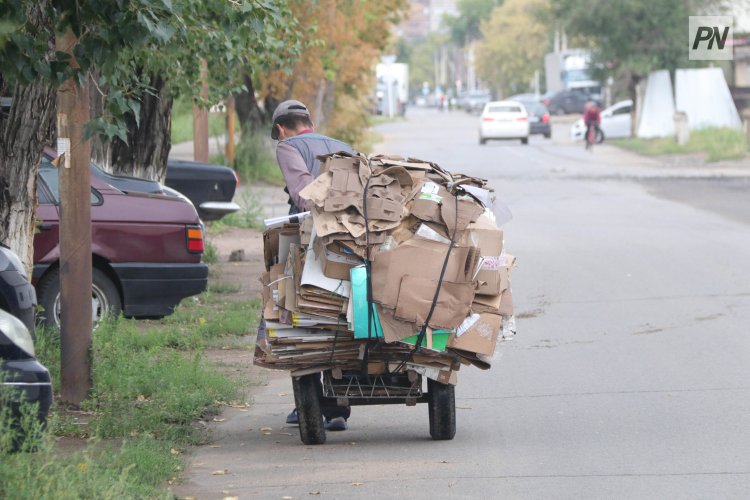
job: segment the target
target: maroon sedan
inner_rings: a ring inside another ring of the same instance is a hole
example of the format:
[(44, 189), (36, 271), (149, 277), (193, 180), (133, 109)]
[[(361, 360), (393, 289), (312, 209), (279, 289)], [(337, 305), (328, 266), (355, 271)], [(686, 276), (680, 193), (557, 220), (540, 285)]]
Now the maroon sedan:
[[(118, 184), (121, 188), (136, 179), (111, 177), (92, 165), (91, 186), (91, 200), (93, 283), (92, 297), (94, 322), (108, 311), (115, 316), (121, 313), (130, 317), (161, 317), (172, 313), (174, 308), (183, 298), (200, 293), (206, 289), (208, 269), (201, 261), (204, 245), (204, 231), (194, 207), (190, 201), (179, 195), (149, 194), (136, 191), (126, 192), (112, 186)], [(34, 239), (34, 257), (33, 282), (36, 287), (38, 302), (44, 309), (44, 322), (54, 326), (59, 325), (59, 193), (58, 170), (46, 158), (40, 167), (38, 179), (38, 205), (35, 216), (41, 221)]]

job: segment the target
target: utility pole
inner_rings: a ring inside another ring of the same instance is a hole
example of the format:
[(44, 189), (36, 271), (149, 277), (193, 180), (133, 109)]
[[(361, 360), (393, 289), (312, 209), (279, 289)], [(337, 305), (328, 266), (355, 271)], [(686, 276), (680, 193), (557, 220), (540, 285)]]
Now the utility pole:
[(235, 105), (233, 95), (228, 97), (226, 108), (227, 134), (227, 138), (225, 150), (225, 160), (226, 164), (232, 167), (234, 166), (235, 150)]
[(201, 86), (200, 97), (203, 102), (204, 106), (200, 107), (193, 103), (193, 128), (194, 150), (194, 161), (208, 162), (209, 152), (209, 139), (208, 120), (209, 110), (205, 105), (208, 99), (208, 74), (207, 63), (205, 59), (200, 58), (201, 73)]
[[(58, 153), (62, 153), (63, 157), (59, 163), (60, 207), (60, 302), (61, 376), (61, 398), (63, 402), (77, 407), (89, 394), (91, 387), (92, 284), (91, 224), (90, 209), (91, 205), (90, 168), (91, 146), (89, 140), (84, 140), (83, 127), (89, 119), (89, 98), (87, 85), (79, 86), (75, 78), (70, 78), (58, 89), (57, 100)], [(70, 54), (72, 67), (77, 68), (78, 64), (73, 55), (73, 49), (77, 42), (75, 35), (69, 29), (65, 34), (56, 38), (56, 50)]]

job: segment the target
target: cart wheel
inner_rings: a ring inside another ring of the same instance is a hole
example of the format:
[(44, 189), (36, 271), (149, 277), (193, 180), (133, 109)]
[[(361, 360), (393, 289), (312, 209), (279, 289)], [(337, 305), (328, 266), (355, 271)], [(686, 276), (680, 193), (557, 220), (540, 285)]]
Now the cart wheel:
[(428, 379), (428, 407), (430, 430), (430, 434), (433, 440), (450, 440), (454, 438), (456, 431), (455, 397), (454, 386), (449, 384), (444, 384)]
[(303, 443), (308, 445), (315, 444), (323, 444), (326, 440), (326, 435), (320, 401), (322, 394), (322, 387), (320, 378), (320, 374), (316, 373), (299, 377), (292, 377), (292, 382), (294, 393), (296, 407), (298, 415), (300, 437)]

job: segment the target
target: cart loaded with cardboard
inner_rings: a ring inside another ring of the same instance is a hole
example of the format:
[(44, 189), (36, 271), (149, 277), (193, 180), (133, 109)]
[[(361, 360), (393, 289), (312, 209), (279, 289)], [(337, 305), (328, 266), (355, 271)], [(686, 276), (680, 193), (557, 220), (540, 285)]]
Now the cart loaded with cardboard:
[(254, 361), (257, 366), (291, 371), (301, 439), (306, 444), (322, 444), (326, 438), (321, 408), (334, 405), (428, 404), (430, 434), (433, 439), (453, 439), (456, 429), (454, 388), (461, 365), (490, 369), (498, 343), (515, 335), (509, 274), (515, 259), (503, 251), (503, 234), (496, 223), (493, 211), (494, 193), (482, 179), (451, 173), (434, 163), (397, 157), (335, 154), (321, 158), (321, 174), (300, 193), (311, 208), (309, 212), (267, 220), (264, 236), (263, 313), (259, 327)]

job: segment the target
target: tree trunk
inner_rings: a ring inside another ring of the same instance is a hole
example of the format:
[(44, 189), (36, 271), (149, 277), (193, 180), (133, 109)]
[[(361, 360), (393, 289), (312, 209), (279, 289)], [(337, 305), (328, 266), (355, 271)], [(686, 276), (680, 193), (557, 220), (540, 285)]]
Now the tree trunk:
[[(27, 85), (15, 85), (12, 91), (12, 105), (7, 116), (0, 112), (0, 243), (5, 244), (17, 253), (29, 272), (32, 268), (33, 254), (33, 219), (36, 202), (36, 178), (43, 148), (54, 139), (54, 122), (56, 106), (56, 96), (54, 86), (48, 82), (39, 80)], [(49, 47), (54, 47), (51, 21), (43, 15), (44, 8), (30, 8), (28, 22), (40, 28), (40, 32), (49, 34)]]
[(235, 107), (240, 124), (243, 132), (254, 132), (264, 127), (270, 118), (270, 112), (268, 114), (261, 109), (255, 96), (255, 92), (251, 74), (247, 73), (244, 76), (244, 82), (247, 90), (240, 93), (235, 96)]
[(141, 122), (137, 123), (134, 115), (130, 112), (125, 118), (128, 128), (128, 144), (118, 138), (112, 139), (110, 161), (113, 173), (155, 180), (163, 182), (166, 174), (166, 168), (169, 151), (171, 147), (171, 114), (173, 100), (167, 89), (165, 80), (160, 75), (155, 75), (150, 78), (153, 92), (144, 94), (141, 102), (140, 117)]
[(315, 112), (313, 119), (316, 130), (321, 131), (325, 130), (332, 115), (335, 102), (335, 83), (327, 79), (323, 78), (319, 82), (315, 103)]

